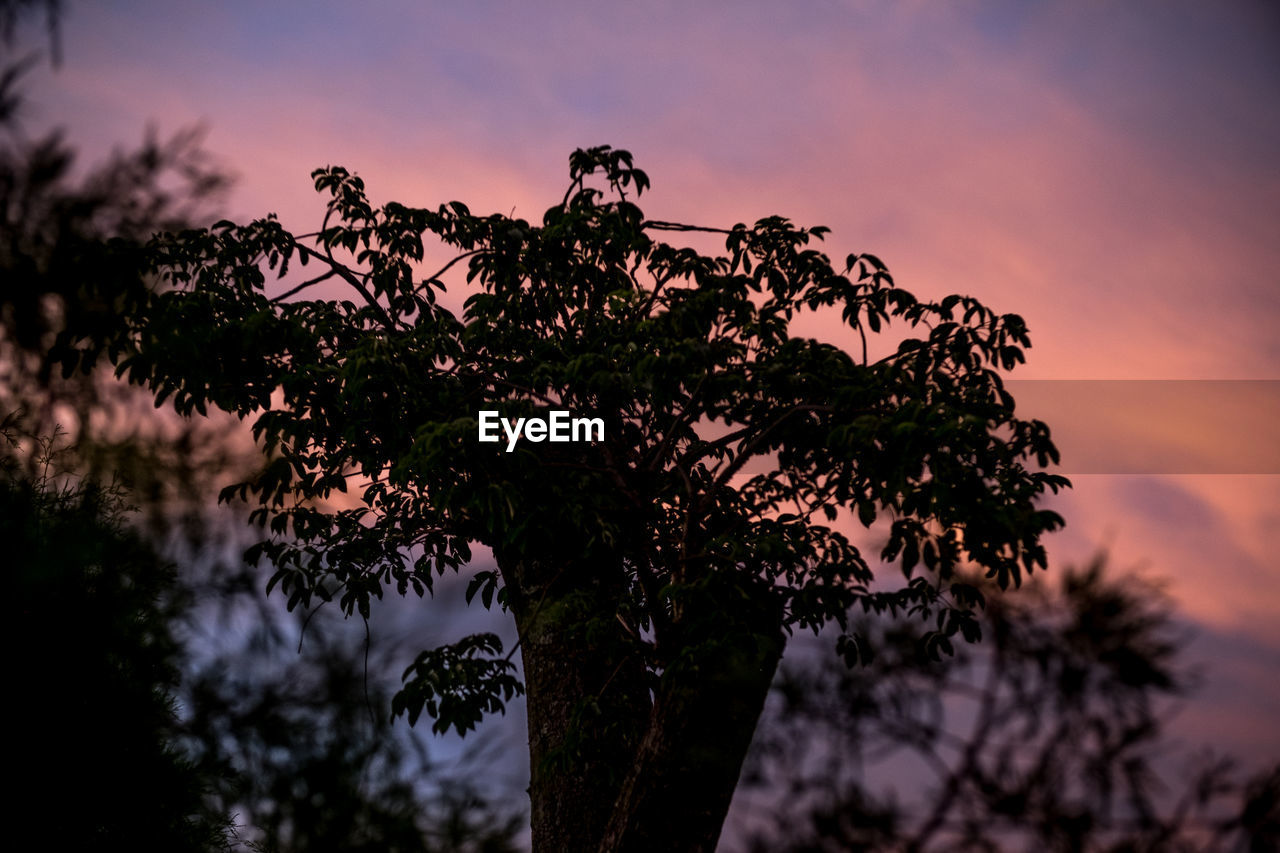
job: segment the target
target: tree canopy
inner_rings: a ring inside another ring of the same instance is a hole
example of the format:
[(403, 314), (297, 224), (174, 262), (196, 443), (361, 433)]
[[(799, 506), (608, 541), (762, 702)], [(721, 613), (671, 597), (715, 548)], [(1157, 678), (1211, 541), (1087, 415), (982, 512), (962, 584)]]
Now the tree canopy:
[[(1005, 588), (1047, 561), (1041, 535), (1063, 523), (1038, 500), (1068, 482), (1042, 469), (1058, 459), (1046, 424), (1019, 418), (998, 373), (1016, 366), (1030, 342), (1024, 321), (958, 294), (927, 302), (900, 288), (876, 256), (850, 253), (840, 265), (816, 247), (829, 229), (799, 227), (778, 215), (720, 230), (648, 219), (634, 201), (650, 184), (628, 152), (604, 146), (573, 153), (567, 192), (537, 223), (499, 214), (477, 215), (459, 201), (432, 208), (372, 204), (360, 179), (338, 166), (312, 173), (329, 206), (319, 231), (292, 235), (274, 218), (160, 235), (149, 251), (163, 284), (107, 349), (122, 372), (186, 414), (217, 407), (249, 419), (268, 459), (258, 475), (223, 492), (253, 499), (264, 539), (248, 556), (269, 559), (292, 608), (336, 599), (344, 612), (365, 617), (386, 588), (425, 594), (438, 574), (467, 566), (477, 543), (492, 549), (498, 571), (476, 571), (467, 595), (511, 609), (519, 631), (524, 683), (495, 636), (481, 635), (418, 656), (393, 707), (414, 721), (425, 709), (438, 729), (465, 732), (524, 688), (529, 694), (534, 847), (576, 849), (712, 848), (787, 632), (837, 622), (846, 661), (865, 660), (871, 650), (847, 620), (851, 608), (916, 615), (931, 620), (924, 642), (933, 656), (951, 652), (953, 638), (977, 639), (982, 593), (955, 573), (974, 566)], [(604, 435), (589, 442), (479, 442), (479, 413), (495, 410), (512, 423), (558, 410), (604, 422)], [(792, 334), (790, 321), (805, 310), (837, 310), (849, 335), (846, 347)], [(884, 584), (850, 530), (852, 520), (884, 532), (879, 562), (899, 565), (906, 582)], [(725, 254), (710, 256), (664, 239), (689, 231), (722, 235)], [(906, 333), (889, 356), (872, 360), (866, 338), (896, 322)], [(442, 268), (424, 272), (427, 238), (456, 253)], [(307, 291), (329, 281), (349, 286), (349, 298), (307, 298)], [(468, 294), (458, 314), (439, 297), (453, 287)], [(69, 348), (64, 368), (74, 369), (81, 355)]]

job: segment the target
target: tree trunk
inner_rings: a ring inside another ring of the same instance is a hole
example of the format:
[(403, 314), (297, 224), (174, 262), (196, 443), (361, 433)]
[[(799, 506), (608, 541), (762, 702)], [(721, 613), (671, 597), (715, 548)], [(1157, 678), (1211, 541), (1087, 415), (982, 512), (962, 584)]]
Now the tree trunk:
[(668, 672), (658, 692), (643, 739), (632, 762), (599, 848), (600, 853), (647, 853), (651, 851), (714, 851), (749, 747), (785, 644), (778, 607), (762, 592), (751, 601), (734, 594), (710, 605), (721, 609), (702, 614), (702, 627), (686, 640), (685, 648), (693, 652), (691, 661)]
[(609, 567), (597, 565), (552, 569), (546, 566), (503, 566), (511, 606), (519, 629), (526, 690), (531, 766), (530, 784), (532, 851), (588, 851), (596, 849), (644, 729), (650, 706), (643, 659), (637, 638), (626, 635), (617, 619), (618, 593), (609, 582)]
[(713, 851), (784, 644), (779, 607), (766, 589), (743, 590), (740, 583), (721, 583), (689, 603), (669, 645), (675, 656), (652, 697), (646, 677), (642, 643), (623, 628), (616, 615), (623, 591), (621, 570), (605, 562), (577, 561), (569, 565), (510, 563), (499, 558), (521, 639), (527, 702), (531, 766), (531, 825), (533, 853), (588, 851)]

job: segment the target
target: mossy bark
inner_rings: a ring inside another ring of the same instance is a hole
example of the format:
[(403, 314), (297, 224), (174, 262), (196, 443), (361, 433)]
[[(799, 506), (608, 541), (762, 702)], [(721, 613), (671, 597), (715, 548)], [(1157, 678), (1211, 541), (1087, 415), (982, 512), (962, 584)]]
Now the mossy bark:
[(529, 720), (532, 851), (713, 851), (784, 644), (781, 616), (772, 597), (760, 589), (749, 595), (736, 586), (704, 591), (673, 626), (672, 658), (659, 682), (646, 674), (645, 646), (617, 620), (620, 573), (603, 564), (556, 566), (520, 563), (503, 566), (521, 639)]

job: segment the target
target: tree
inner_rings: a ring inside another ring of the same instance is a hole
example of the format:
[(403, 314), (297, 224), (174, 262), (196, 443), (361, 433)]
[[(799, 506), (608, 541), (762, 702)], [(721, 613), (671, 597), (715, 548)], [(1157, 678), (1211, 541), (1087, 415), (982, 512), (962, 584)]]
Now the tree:
[(247, 648), (232, 649), (184, 680), (182, 698), (189, 707), (182, 743), (211, 782), (218, 812), (235, 816), (240, 849), (275, 851), (378, 851), (382, 853), (514, 853), (524, 816), (516, 809), (489, 802), (477, 789), (428, 761), (425, 751), (411, 749), (368, 710), (372, 704), (387, 702), (379, 685), (369, 686), (367, 664), (338, 638), (327, 636), (313, 623), (308, 625), (306, 656), (263, 635), (274, 625), (260, 625), (250, 635)]
[[(942, 663), (916, 653), (916, 623), (868, 625), (881, 652), (869, 666), (850, 670), (813, 655), (783, 669), (748, 763), (748, 790), (757, 793), (771, 819), (755, 831), (745, 849), (786, 853), (1035, 849), (1071, 851), (1214, 851), (1272, 849), (1280, 821), (1280, 765), (1269, 768), (1253, 783), (1242, 785), (1227, 758), (1175, 756), (1165, 729), (1169, 701), (1191, 689), (1193, 677), (1178, 657), (1182, 643), (1164, 592), (1153, 582), (1108, 574), (1101, 555), (1085, 569), (1066, 569), (1055, 589), (1040, 582), (1014, 596), (990, 589), (983, 624), (990, 638)], [(897, 775), (896, 792), (883, 781), (886, 775)]]
[[(164, 491), (164, 503), (188, 505), (180, 487), (189, 487), (193, 466), (219, 467), (226, 455), (192, 452), (225, 447), (207, 426), (189, 421), (180, 433), (149, 414), (144, 395), (113, 378), (105, 343), (119, 336), (123, 316), (137, 309), (149, 296), (143, 245), (157, 229), (176, 228), (200, 218), (229, 182), (199, 146), (199, 132), (185, 131), (163, 141), (151, 135), (136, 149), (119, 153), (75, 176), (75, 151), (58, 130), (31, 137), (22, 126), (22, 82), (34, 63), (30, 59), (5, 64), (0, 77), (0, 416), (16, 416), (24, 433), (48, 437), (57, 429), (69, 439), (63, 452), (80, 456), (79, 469), (101, 480), (126, 467), (135, 487)], [(12, 28), (14, 19), (33, 5), (44, 5), (53, 23), (59, 4), (0, 3), (0, 33)]]
[[(524, 681), (494, 635), (473, 636), (418, 656), (392, 706), (414, 723), (425, 709), (437, 730), (467, 731), (524, 689), (528, 696), (533, 844), (536, 850), (712, 850), (788, 632), (835, 622), (844, 629), (851, 606), (934, 619), (925, 641), (932, 655), (950, 653), (954, 636), (976, 639), (979, 591), (953, 574), (972, 563), (1005, 587), (1046, 561), (1041, 535), (1062, 523), (1036, 501), (1067, 481), (1040, 469), (1058, 457), (1044, 423), (1020, 420), (996, 370), (1020, 363), (1029, 341), (1024, 321), (960, 295), (924, 302), (896, 286), (879, 258), (854, 253), (841, 268), (810, 244), (829, 229), (797, 227), (781, 216), (720, 230), (647, 219), (632, 199), (650, 185), (628, 152), (604, 146), (573, 153), (567, 193), (537, 224), (503, 215), (478, 216), (458, 201), (432, 209), (370, 203), (361, 179), (336, 166), (312, 173), (329, 209), (319, 232), (294, 236), (274, 218), (163, 235), (151, 244), (154, 269), (167, 284), (109, 347), (124, 353), (118, 370), (187, 414), (214, 406), (250, 419), (269, 461), (257, 476), (223, 492), (257, 500), (252, 518), (267, 534), (248, 556), (268, 559), (291, 608), (337, 599), (344, 613), (364, 616), (386, 587), (426, 594), (435, 575), (468, 565), (475, 542), (492, 549), (498, 570), (476, 572), (467, 596), (510, 609), (518, 629)], [(603, 436), (575, 443), (478, 441), (479, 413), (495, 410), (512, 423), (557, 410), (604, 422)], [(881, 560), (900, 564), (906, 583), (873, 587), (873, 565), (841, 526), (841, 512), (867, 526), (887, 521)], [(807, 309), (840, 309), (854, 352), (788, 333), (793, 316)], [(892, 318), (928, 334), (905, 337), (887, 357), (871, 360), (866, 335), (883, 331)], [(714, 258), (658, 239), (688, 231), (721, 235), (727, 254)], [(468, 294), (459, 317), (437, 298), (465, 261)], [(420, 275), (427, 236), (456, 253), (439, 271)], [(324, 281), (351, 288), (347, 299), (301, 298)], [(843, 633), (838, 648), (851, 664), (865, 652), (856, 633)], [(268, 273), (286, 288), (268, 296)], [(302, 281), (300, 264), (320, 271)]]
[[(210, 781), (175, 745), (179, 724), (173, 707), (182, 656), (171, 626), (184, 601), (173, 565), (129, 523), (126, 492), (118, 481), (81, 464), (90, 448), (89, 414), (121, 401), (98, 373), (59, 377), (51, 352), (79, 341), (78, 360), (87, 366), (97, 359), (92, 343), (145, 286), (142, 245), (158, 223), (174, 223), (175, 198), (199, 199), (221, 182), (202, 166), (191, 136), (167, 145), (153, 141), (72, 183), (72, 152), (56, 132), (31, 141), (22, 131), (20, 82), (33, 61), (10, 62), (6, 55), (0, 73), (0, 538), (5, 543), (4, 580), (20, 605), (10, 627), (22, 646), (12, 663), (12, 736), (6, 765), (16, 782), (8, 796), (12, 836), (40, 848), (98, 850), (122, 849), (222, 850), (227, 821), (205, 798)], [(51, 39), (56, 38), (58, 3), (0, 2), (0, 38), (7, 49), (18, 18), (33, 5), (46, 6)], [(64, 426), (68, 422), (82, 443), (73, 445)]]
[(209, 780), (173, 746), (178, 726), (171, 701), (178, 681), (178, 646), (169, 627), (178, 592), (173, 568), (123, 523), (122, 495), (107, 486), (58, 475), (51, 441), (40, 444), (37, 478), (23, 476), (20, 434), (10, 418), (0, 424), (0, 541), (5, 542), (4, 581), (19, 603), (10, 626), (22, 649), (11, 659), (10, 741), (5, 765), (14, 783), (6, 795), (10, 816), (8, 834), (19, 846), (38, 849), (211, 851), (224, 849), (225, 818), (204, 801)]

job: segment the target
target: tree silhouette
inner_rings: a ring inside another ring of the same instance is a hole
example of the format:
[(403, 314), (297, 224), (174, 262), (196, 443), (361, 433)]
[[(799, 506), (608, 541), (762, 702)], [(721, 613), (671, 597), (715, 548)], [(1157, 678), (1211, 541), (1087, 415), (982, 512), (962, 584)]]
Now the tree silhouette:
[[(360, 179), (337, 167), (314, 172), (316, 187), (331, 199), (320, 231), (294, 237), (273, 218), (163, 236), (152, 245), (154, 268), (170, 286), (138, 313), (119, 370), (186, 414), (217, 407), (252, 420), (269, 460), (258, 476), (225, 492), (258, 500), (253, 516), (268, 535), (249, 555), (269, 560), (291, 608), (331, 600), (362, 618), (387, 586), (424, 595), (436, 574), (468, 564), (473, 542), (492, 549), (499, 571), (475, 574), (470, 593), (511, 610), (519, 632), (524, 684), (495, 636), (481, 635), (421, 654), (410, 668), (393, 709), (462, 732), (527, 688), (534, 849), (712, 849), (788, 631), (846, 622), (850, 607), (929, 614), (937, 628), (923, 640), (935, 656), (950, 652), (954, 636), (975, 637), (980, 592), (953, 576), (962, 564), (977, 565), (1005, 588), (1046, 559), (1039, 536), (1062, 522), (1036, 500), (1066, 480), (1027, 466), (1057, 460), (1045, 424), (1018, 419), (996, 371), (1019, 363), (1029, 341), (1023, 320), (958, 295), (927, 303), (896, 287), (879, 258), (855, 253), (840, 268), (810, 244), (828, 229), (799, 228), (780, 216), (719, 230), (647, 219), (631, 199), (650, 183), (625, 151), (600, 146), (571, 155), (569, 190), (537, 223), (498, 214), (479, 217), (458, 201), (432, 209), (370, 204)], [(512, 447), (479, 441), (480, 412), (495, 411), (512, 423), (556, 410), (604, 423), (594, 440), (552, 444), (531, 430)], [(888, 521), (882, 560), (899, 563), (910, 582), (872, 589), (872, 564), (835, 522), (842, 512), (866, 525)], [(857, 353), (788, 333), (797, 311), (838, 308)], [(893, 319), (926, 332), (873, 361), (866, 340)], [(719, 234), (727, 254), (713, 258), (656, 238), (681, 231)], [(465, 263), (468, 296), (459, 317), (437, 299), (451, 271)], [(426, 236), (457, 253), (439, 271), (420, 274)], [(303, 298), (326, 281), (348, 288), (350, 299)], [(846, 632), (838, 645), (851, 662), (863, 654), (859, 637)], [(284, 281), (280, 293), (267, 294), (268, 273)]]
[(866, 668), (831, 667), (820, 656), (784, 669), (750, 761), (749, 788), (770, 804), (771, 820), (756, 830), (745, 849), (786, 853), (837, 851), (1049, 850), (1054, 851), (1223, 851), (1272, 849), (1280, 822), (1280, 765), (1245, 786), (1227, 760), (1201, 756), (1176, 763), (1164, 730), (1169, 700), (1189, 690), (1193, 678), (1178, 658), (1181, 642), (1167, 601), (1157, 586), (1132, 576), (1109, 577), (1101, 556), (1084, 570), (1065, 570), (1056, 589), (1040, 582), (1012, 597), (989, 589), (984, 643), (963, 649), (945, 664), (917, 654), (918, 625), (910, 621), (873, 627), (881, 654)]

